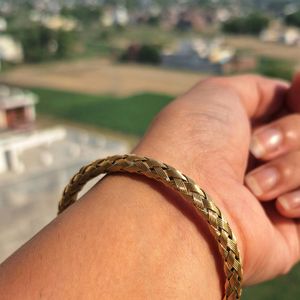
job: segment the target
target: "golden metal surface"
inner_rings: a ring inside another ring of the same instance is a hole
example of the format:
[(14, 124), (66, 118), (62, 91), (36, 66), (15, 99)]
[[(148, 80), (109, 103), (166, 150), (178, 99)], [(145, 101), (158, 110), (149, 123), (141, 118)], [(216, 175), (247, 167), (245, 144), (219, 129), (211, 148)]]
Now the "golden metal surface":
[(89, 180), (101, 174), (107, 173), (120, 172), (138, 173), (158, 181), (178, 192), (196, 208), (198, 212), (207, 222), (211, 232), (217, 241), (220, 252), (224, 260), (224, 270), (226, 278), (224, 299), (231, 300), (240, 299), (242, 291), (242, 270), (241, 261), (236, 239), (227, 221), (221, 212), (208, 195), (191, 179), (172, 167), (165, 164), (146, 157), (141, 157), (134, 155), (117, 155), (97, 160), (88, 165), (81, 168), (78, 173), (74, 175), (70, 182), (64, 190), (62, 198), (59, 203), (58, 210), (58, 215), (62, 212), (76, 201), (78, 193)]

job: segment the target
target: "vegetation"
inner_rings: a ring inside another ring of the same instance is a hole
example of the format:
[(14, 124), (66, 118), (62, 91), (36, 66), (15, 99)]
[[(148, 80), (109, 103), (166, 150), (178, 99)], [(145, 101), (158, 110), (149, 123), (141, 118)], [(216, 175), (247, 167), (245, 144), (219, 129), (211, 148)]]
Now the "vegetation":
[(292, 271), (292, 272), (287, 275), (249, 288), (245, 289), (244, 295), (241, 300), (254, 300), (252, 299), (259, 300), (294, 300), (299, 298), (299, 293), (300, 271), (300, 265), (298, 264)]
[(264, 15), (260, 13), (252, 13), (245, 17), (234, 17), (223, 23), (222, 28), (223, 32), (233, 34), (247, 34), (256, 35), (260, 33), (261, 31), (267, 27), (269, 23), (269, 19)]
[(62, 15), (66, 17), (71, 17), (81, 21), (81, 23), (86, 24), (90, 24), (95, 22), (99, 22), (101, 14), (102, 14), (100, 6), (99, 7), (87, 5), (77, 5), (73, 7), (63, 7), (60, 13)]
[(285, 17), (285, 21), (287, 25), (295, 26), (300, 27), (300, 10), (298, 10), (298, 11), (288, 15)]
[(132, 134), (140, 136), (144, 133), (154, 116), (168, 103), (172, 100), (171, 96), (147, 93), (143, 94), (139, 94), (128, 97), (99, 96), (95, 95), (80, 94), (69, 92), (45, 89), (36, 88), (32, 89), (39, 97), (40, 101), (37, 107), (39, 113), (51, 115), (59, 118), (110, 129), (120, 132)]
[(260, 57), (258, 64), (257, 72), (263, 75), (272, 77), (277, 78), (281, 78), (287, 80), (291, 80), (293, 76), (294, 68), (293, 63), (290, 61), (285, 60), (281, 59), (277, 59), (268, 57)]
[(142, 63), (159, 64), (160, 62), (160, 51), (157, 47), (150, 45), (142, 45), (139, 52), (138, 58), (138, 62)]
[(10, 32), (16, 39), (20, 41), (23, 47), (24, 53), (24, 58), (26, 62), (38, 62), (47, 61), (53, 59), (63, 59), (69, 57), (73, 50), (75, 43), (76, 38), (76, 34), (73, 32), (61, 31), (63, 30), (56, 31), (49, 29), (42, 25), (31, 23), (30, 22), (27, 26), (15, 29), (11, 27)]
[(126, 62), (130, 61), (147, 64), (159, 64), (161, 60), (159, 47), (153, 45), (145, 44), (140, 45), (138, 44), (134, 44), (130, 46), (129, 45), (128, 49), (123, 52), (120, 57), (120, 61)]

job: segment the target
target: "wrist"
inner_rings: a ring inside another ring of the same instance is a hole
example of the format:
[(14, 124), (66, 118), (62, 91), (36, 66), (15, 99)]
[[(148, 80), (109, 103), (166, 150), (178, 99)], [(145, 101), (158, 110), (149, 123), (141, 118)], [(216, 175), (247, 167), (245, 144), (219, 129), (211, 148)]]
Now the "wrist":
[(207, 193), (203, 190), (190, 178), (186, 176), (173, 167), (150, 158), (134, 155), (116, 155), (97, 160), (81, 168), (73, 177), (65, 188), (59, 206), (59, 213), (63, 212), (66, 208), (76, 201), (78, 193), (87, 182), (98, 175), (107, 173), (109, 174), (118, 172), (140, 174), (153, 180), (160, 182), (171, 190), (179, 194), (188, 204), (192, 206), (195, 210), (205, 221), (212, 235), (218, 244), (219, 252), (223, 258), (224, 262), (224, 273), (226, 277), (225, 291), (226, 299), (240, 299), (241, 293), (242, 272), (240, 256), (235, 236), (232, 231), (225, 217)]
[[(124, 206), (130, 207), (130, 212), (137, 222), (136, 240), (142, 240), (145, 245), (149, 242), (148, 238), (158, 240), (159, 244), (155, 245), (155, 251), (160, 257), (160, 261), (155, 262), (152, 268), (157, 268), (156, 263), (164, 268), (165, 276), (157, 282), (152, 282), (153, 285), (163, 285), (167, 290), (171, 280), (176, 286), (175, 290), (180, 288), (184, 294), (180, 297), (204, 299), (221, 299), (224, 287), (224, 279), (223, 262), (218, 250), (217, 244), (208, 229), (207, 225), (195, 211), (192, 207), (171, 190), (152, 180), (138, 176), (114, 175), (108, 177), (91, 192), (95, 195), (87, 195), (91, 200), (97, 196), (93, 193), (110, 196), (110, 200), (104, 205), (105, 199), (101, 206), (109, 205), (116, 216), (120, 213), (124, 215)], [(153, 256), (153, 245), (142, 249), (144, 256), (149, 257)], [(122, 193), (126, 189), (126, 203), (122, 201)]]
[[(212, 160), (210, 154), (208, 157), (204, 154), (195, 157), (194, 152), (186, 153), (181, 153), (180, 147), (173, 149), (157, 145), (157, 143), (151, 143), (151, 136), (150, 139), (146, 136), (134, 150), (133, 152), (138, 155), (149, 157), (151, 157), (174, 167), (191, 178), (212, 198), (214, 202), (220, 209), (226, 218), (236, 238), (243, 268), (244, 274), (243, 278), (247, 279), (248, 276), (245, 269), (245, 258), (246, 240), (244, 233), (244, 229), (241, 225), (240, 218), (235, 217), (245, 215), (245, 207), (242, 201), (234, 201), (235, 203), (234, 208), (231, 204), (233, 198), (239, 199), (243, 199), (244, 196), (241, 189), (245, 189), (242, 185), (237, 183), (237, 181), (233, 175), (225, 171), (226, 170), (231, 168), (226, 168), (226, 162)], [(204, 226), (209, 227), (205, 222)], [(198, 215), (198, 220), (202, 217)]]
[[(243, 196), (239, 196), (240, 192), (240, 189), (236, 189), (237, 183), (235, 178), (230, 174), (222, 173), (224, 162), (212, 161), (203, 156), (201, 157), (197, 157), (197, 160), (191, 161), (189, 159), (189, 154), (185, 153), (184, 154), (180, 153), (180, 149), (176, 149), (172, 151), (164, 149), (167, 147), (152, 146), (151, 138), (145, 137), (133, 151), (135, 154), (143, 156), (150, 157), (172, 166), (179, 170), (186, 175), (195, 180), (198, 185), (211, 196), (214, 201), (224, 214), (230, 225), (237, 239), (240, 254), (243, 262), (245, 257), (245, 242), (246, 240), (239, 222), (236, 218), (236, 214), (241, 216), (245, 213), (243, 203), (239, 206), (235, 204), (235, 207), (230, 206), (232, 197), (239, 198), (243, 198)], [(238, 212), (232, 213), (233, 209)], [(191, 153), (190, 157), (195, 156)], [(198, 218), (202, 218), (199, 215)], [(184, 159), (179, 159), (181, 157)]]

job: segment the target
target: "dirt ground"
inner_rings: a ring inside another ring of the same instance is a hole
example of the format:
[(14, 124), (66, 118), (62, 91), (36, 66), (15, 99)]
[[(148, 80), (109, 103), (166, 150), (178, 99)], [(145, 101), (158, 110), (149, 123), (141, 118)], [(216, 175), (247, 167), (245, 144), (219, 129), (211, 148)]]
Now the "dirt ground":
[[(167, 70), (148, 66), (120, 64), (115, 64), (107, 60), (94, 58), (67, 62), (60, 62), (36, 65), (25, 65), (0, 74), (0, 82), (27, 87), (43, 87), (88, 93), (97, 94), (105, 94), (128, 95), (140, 92), (155, 92), (174, 95), (177, 95), (184, 92), (192, 86), (199, 80), (207, 76), (207, 75), (185, 71)], [(263, 55), (271, 57), (291, 60), (295, 61), (296, 69), (300, 62), (300, 48), (271, 43), (265, 43), (253, 37), (242, 36), (226, 37), (227, 43), (239, 49), (246, 49), (257, 55)]]
[(243, 36), (233, 36), (231, 37), (227, 37), (226, 40), (230, 45), (239, 49), (245, 49), (249, 50), (253, 53), (259, 55), (263, 55), (275, 58), (279, 58), (283, 59), (296, 61), (300, 66), (300, 48), (295, 46), (289, 46), (281, 44), (273, 43), (267, 43), (263, 42), (258, 39), (253, 37)]
[(0, 81), (2, 82), (25, 87), (44, 87), (88, 93), (126, 95), (147, 91), (175, 95), (182, 93), (192, 86), (200, 79), (206, 76), (183, 71), (167, 70), (151, 67), (137, 65), (115, 64), (103, 59), (90, 59), (68, 62), (63, 62), (47, 64), (22, 66), (6, 72), (0, 75)]

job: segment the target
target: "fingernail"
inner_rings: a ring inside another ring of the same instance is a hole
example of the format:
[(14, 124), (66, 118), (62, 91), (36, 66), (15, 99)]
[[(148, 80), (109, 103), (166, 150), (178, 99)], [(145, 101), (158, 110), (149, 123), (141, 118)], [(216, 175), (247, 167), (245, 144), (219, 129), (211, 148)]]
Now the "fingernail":
[(279, 197), (278, 200), (283, 208), (288, 211), (288, 210), (299, 209), (300, 207), (300, 191), (294, 191), (296, 192), (292, 192), (284, 196)]
[(277, 183), (279, 180), (279, 173), (277, 169), (273, 167), (265, 167), (248, 175), (247, 175), (245, 179), (245, 181), (247, 185), (250, 189), (256, 196), (260, 196), (265, 193), (272, 189)]
[(267, 153), (275, 151), (280, 145), (282, 143), (283, 137), (282, 132), (278, 129), (274, 128), (270, 128), (258, 132), (253, 135), (250, 145), (250, 150), (253, 155), (258, 158), (260, 158), (267, 154)]

